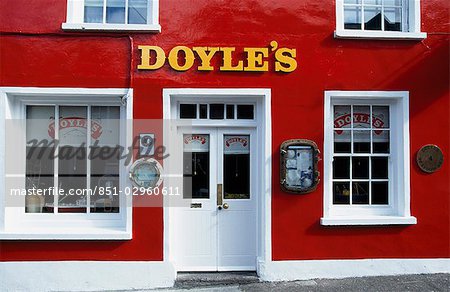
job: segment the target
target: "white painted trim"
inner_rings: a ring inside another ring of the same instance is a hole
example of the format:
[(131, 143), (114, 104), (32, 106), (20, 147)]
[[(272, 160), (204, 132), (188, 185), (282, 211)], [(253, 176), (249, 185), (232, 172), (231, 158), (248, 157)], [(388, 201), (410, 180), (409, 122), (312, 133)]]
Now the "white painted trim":
[[(70, 240), (129, 240), (132, 236), (132, 196), (124, 196), (120, 206), (122, 211), (120, 213), (103, 216), (96, 214), (90, 218), (83, 214), (59, 214), (58, 221), (54, 219), (55, 214), (24, 214), (21, 208), (5, 206), (5, 188), (1, 187), (0, 192), (0, 239), (9, 240)], [(122, 102), (126, 102), (126, 111), (121, 107), (121, 115), (125, 120), (122, 131), (126, 129), (127, 136), (121, 135), (121, 144), (127, 149), (132, 145), (133, 99), (133, 90), (128, 88), (51, 88), (29, 87), (0, 87), (0, 104), (0, 134), (5, 136), (5, 120), (23, 118), (22, 105), (26, 103), (39, 104), (65, 103), (73, 105), (82, 104), (123, 105)], [(5, 138), (0, 145), (0, 179), (3, 187), (6, 176), (5, 170)], [(121, 186), (131, 186), (127, 175), (130, 165), (121, 169), (120, 180)]]
[(158, 24), (107, 24), (85, 23), (62, 23), (62, 30), (73, 31), (118, 31), (122, 32), (126, 31), (141, 32), (157, 32), (157, 33), (161, 32), (161, 26)]
[[(6, 101), (7, 95), (6, 91), (0, 90), (0, 186), (5, 186), (5, 169), (6, 135), (6, 131), (2, 130), (6, 128)], [(5, 200), (3, 199), (4, 195), (5, 189), (4, 187), (0, 187), (0, 230), (5, 230)]]
[(350, 217), (335, 217), (321, 218), (321, 225), (333, 226), (338, 225), (390, 225), (413, 224), (417, 224), (417, 219), (411, 216), (407, 217), (390, 216), (386, 216), (360, 217), (354, 217), (348, 216)]
[(79, 95), (83, 95), (88, 94), (100, 98), (110, 98), (115, 95), (127, 95), (131, 89), (115, 88), (79, 88), (57, 87), (52, 88), (48, 87), (0, 87), (1, 92), (5, 93), (9, 95), (18, 96), (22, 96), (27, 95), (31, 96), (50, 95), (68, 97), (73, 97)]
[(350, 39), (368, 39), (391, 40), (422, 40), (427, 37), (427, 33), (421, 31), (420, 8), (420, 0), (404, 0), (405, 4), (407, 4), (408, 18), (408, 31), (394, 32), (396, 31), (379, 31), (357, 30), (344, 29), (344, 0), (336, 0), (336, 29), (334, 34), (335, 38)]
[(369, 39), (392, 40), (422, 40), (427, 38), (427, 33), (421, 32), (402, 32), (380, 31), (371, 31), (349, 30), (336, 30), (334, 34), (335, 38), (348, 39)]
[(352, 277), (379, 276), (415, 274), (450, 273), (450, 259), (441, 259), (373, 259), (351, 260), (315, 260), (293, 261), (274, 261), (264, 264), (261, 263), (260, 274), (261, 281), (286, 281), (305, 280), (321, 278), (336, 279)]
[[(324, 192), (322, 225), (376, 225), (399, 224), (417, 224), (417, 219), (411, 216), (410, 209), (410, 161), (409, 120), (409, 92), (405, 91), (325, 91), (324, 100)], [(389, 104), (391, 108), (390, 126), (391, 132), (391, 162), (395, 161), (394, 170), (390, 175), (390, 181), (395, 182), (389, 191), (395, 196), (387, 207), (371, 206), (358, 206), (332, 205), (332, 161), (333, 155), (332, 151), (333, 139), (333, 112), (332, 107), (334, 103), (362, 104), (366, 103), (375, 104)]]
[[(174, 106), (174, 99), (179, 98), (204, 98), (208, 100), (220, 100), (222, 103), (226, 97), (239, 97), (241, 100), (247, 98), (254, 99), (260, 99), (262, 117), (256, 117), (261, 123), (258, 129), (258, 136), (262, 138), (262, 149), (260, 158), (264, 174), (261, 179), (259, 188), (262, 196), (258, 202), (259, 206), (259, 221), (258, 240), (260, 244), (258, 248), (258, 261), (263, 262), (270, 262), (272, 258), (271, 231), (271, 207), (272, 185), (272, 147), (271, 102), (271, 89), (251, 88), (172, 88), (170, 89), (163, 89), (163, 107), (164, 129), (164, 145), (171, 147), (166, 142), (170, 139), (171, 127), (174, 125), (169, 121), (177, 118), (173, 116)], [(171, 236), (170, 219), (170, 212), (165, 206), (164, 211), (164, 261), (173, 261), (170, 243)], [(211, 126), (211, 121), (205, 121)]]
[[(26, 229), (22, 231), (19, 229), (12, 231), (0, 231), (0, 240), (132, 240), (132, 234), (125, 228), (121, 229), (115, 228), (58, 228), (46, 227), (48, 228), (36, 229), (37, 228), (30, 229)], [(80, 222), (80, 226), (84, 223)]]
[(137, 290), (172, 287), (176, 277), (176, 273), (173, 267), (170, 263), (161, 262), (139, 261), (49, 261), (31, 262), (0, 262), (0, 291), (96, 291)]

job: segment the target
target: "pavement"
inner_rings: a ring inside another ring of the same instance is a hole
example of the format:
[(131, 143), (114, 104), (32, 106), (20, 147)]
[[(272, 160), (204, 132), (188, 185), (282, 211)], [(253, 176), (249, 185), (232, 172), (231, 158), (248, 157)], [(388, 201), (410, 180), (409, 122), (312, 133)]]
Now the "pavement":
[(390, 276), (368, 277), (337, 279), (320, 279), (286, 282), (260, 282), (254, 273), (249, 273), (192, 273), (179, 274), (174, 288), (166, 289), (159, 289), (155, 291), (173, 292), (188, 291), (211, 292), (231, 292), (246, 291), (251, 292), (280, 291), (346, 291), (365, 291), (363, 292), (374, 291), (380, 292), (387, 291), (391, 292), (398, 291), (416, 291), (420, 292), (431, 291), (450, 291), (450, 274), (428, 274), (412, 275)]

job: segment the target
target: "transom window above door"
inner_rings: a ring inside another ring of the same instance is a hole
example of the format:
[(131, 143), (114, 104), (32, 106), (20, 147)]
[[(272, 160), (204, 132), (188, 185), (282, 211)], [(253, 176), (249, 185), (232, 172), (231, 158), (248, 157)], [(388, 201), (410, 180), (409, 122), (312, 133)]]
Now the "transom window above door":
[(422, 39), (426, 37), (426, 34), (420, 32), (420, 0), (336, 0), (336, 37), (361, 38), (375, 38)]
[(194, 119), (205, 120), (209, 119), (214, 120), (255, 120), (254, 105), (252, 104), (234, 104), (212, 103), (208, 104), (206, 103), (202, 104), (190, 103), (179, 103), (179, 119)]
[(108, 30), (112, 31), (116, 30), (121, 31), (151, 31), (160, 32), (160, 27), (158, 20), (158, 6), (159, 0), (68, 0), (67, 9), (67, 21), (62, 26), (63, 29), (72, 30)]

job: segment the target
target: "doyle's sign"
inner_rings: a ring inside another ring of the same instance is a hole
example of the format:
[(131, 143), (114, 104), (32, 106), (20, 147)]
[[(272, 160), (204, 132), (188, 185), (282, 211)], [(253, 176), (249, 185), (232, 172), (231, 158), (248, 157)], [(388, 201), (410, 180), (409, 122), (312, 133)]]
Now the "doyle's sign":
[[(253, 48), (243, 48), (242, 52), (238, 52), (235, 47), (197, 47), (177, 46), (171, 49), (168, 54), (160, 47), (140, 45), (138, 48), (141, 54), (141, 62), (137, 68), (141, 70), (156, 70), (162, 68), (167, 62), (171, 68), (177, 71), (186, 71), (194, 67), (200, 71), (214, 71), (212, 70), (227, 71), (262, 72), (266, 72), (273, 68), (277, 72), (283, 72), (288, 73), (292, 72), (297, 68), (296, 53), (296, 49), (284, 48), (279, 47), (277, 41), (272, 41), (269, 47)], [(217, 57), (221, 61), (219, 65), (215, 65)], [(198, 60), (197, 64), (194, 60)]]

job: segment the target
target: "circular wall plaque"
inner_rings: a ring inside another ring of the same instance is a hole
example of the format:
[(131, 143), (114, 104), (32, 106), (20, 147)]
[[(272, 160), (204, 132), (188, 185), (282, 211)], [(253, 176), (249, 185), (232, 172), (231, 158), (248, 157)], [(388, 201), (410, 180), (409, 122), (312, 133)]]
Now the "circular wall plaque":
[(131, 167), (129, 175), (131, 181), (132, 181), (133, 185), (137, 187), (150, 188), (158, 187), (162, 181), (161, 172), (162, 174), (162, 168), (158, 161), (152, 158), (142, 158), (135, 161)]
[(433, 173), (437, 171), (442, 166), (443, 162), (443, 154), (441, 150), (438, 146), (434, 145), (425, 145), (418, 151), (417, 156), (417, 163), (421, 170), (427, 173)]

